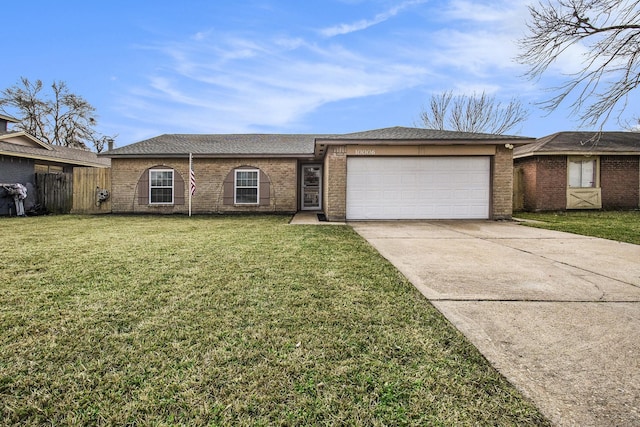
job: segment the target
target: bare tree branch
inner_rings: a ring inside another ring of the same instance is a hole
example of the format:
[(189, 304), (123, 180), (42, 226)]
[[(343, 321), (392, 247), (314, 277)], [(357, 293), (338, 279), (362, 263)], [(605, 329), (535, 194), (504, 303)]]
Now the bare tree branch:
[(445, 123), (446, 115), (449, 109), (449, 105), (453, 96), (451, 92), (446, 92), (436, 96), (432, 96), (430, 100), (430, 110), (424, 110), (420, 113), (420, 117), (425, 128), (438, 129), (442, 130), (446, 127)]
[(564, 83), (552, 89), (555, 95), (542, 103), (542, 107), (550, 111), (555, 109), (569, 98), (573, 97), (570, 105), (572, 113), (578, 116), (584, 126), (603, 125), (613, 116), (620, 122), (630, 92), (640, 85), (640, 0), (547, 0), (529, 8), (531, 19), (527, 26), (529, 32), (520, 42), (521, 52), (517, 59), (520, 63), (530, 66), (527, 75), (533, 79), (539, 78), (548, 71), (549, 67), (567, 54), (569, 48), (576, 45), (584, 46), (586, 50), (579, 71), (569, 75)]
[(55, 82), (51, 85), (51, 97), (43, 94), (43, 84), (39, 79), (32, 83), (27, 78), (21, 77), (20, 83), (4, 90), (0, 94), (0, 111), (13, 116), (20, 121), (14, 126), (50, 144), (86, 149), (90, 147), (99, 152), (103, 150), (106, 142), (114, 137), (102, 135), (96, 131), (97, 121), (95, 114), (95, 108), (83, 98), (70, 92), (65, 82), (61, 81)]
[(470, 96), (460, 95), (454, 96), (450, 91), (430, 97), (429, 109), (421, 111), (420, 116), (423, 127), (442, 130), (453, 130), (467, 132), (503, 134), (525, 121), (528, 117), (529, 113), (516, 98), (512, 99), (505, 105), (483, 92), (481, 95), (474, 94)]

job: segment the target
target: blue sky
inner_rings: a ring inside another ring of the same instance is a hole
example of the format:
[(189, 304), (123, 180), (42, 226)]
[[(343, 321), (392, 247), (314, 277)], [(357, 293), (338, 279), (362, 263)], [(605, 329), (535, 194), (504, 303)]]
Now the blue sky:
[(526, 70), (513, 60), (517, 53), (516, 40), (524, 34), (528, 0), (262, 0), (230, 1), (183, 0), (82, 0), (32, 0), (3, 4), (4, 19), (2, 27), (5, 60), (0, 70), (2, 89), (15, 84), (22, 76), (48, 84), (55, 80), (65, 80), (71, 91), (84, 97), (97, 109), (100, 132), (117, 136), (116, 147), (165, 133), (345, 133), (394, 126), (418, 126), (420, 113), (432, 94), (449, 90), (463, 94), (485, 91), (505, 103), (515, 95), (532, 111), (529, 121), (510, 133), (538, 137), (558, 131), (577, 129), (579, 122), (570, 118), (567, 108), (548, 115), (534, 105), (549, 96), (543, 89), (554, 84), (561, 73), (571, 72), (579, 61), (579, 45), (541, 81), (533, 82), (521, 77)]

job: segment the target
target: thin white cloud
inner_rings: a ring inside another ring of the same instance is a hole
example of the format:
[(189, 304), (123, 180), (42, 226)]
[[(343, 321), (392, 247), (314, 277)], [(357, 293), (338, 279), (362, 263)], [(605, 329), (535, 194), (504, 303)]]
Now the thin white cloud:
[(464, 70), (473, 77), (490, 77), (498, 69), (511, 71), (517, 74), (519, 66), (513, 60), (517, 53), (517, 48), (512, 35), (493, 31), (481, 31), (467, 32), (459, 30), (445, 30), (435, 35), (437, 46), (433, 53), (433, 57), (439, 66), (452, 67), (457, 70)]
[(196, 33), (190, 37), (194, 40), (199, 41), (203, 40), (207, 38), (211, 32), (209, 31), (201, 31)]
[(342, 35), (363, 30), (386, 21), (395, 16), (402, 10), (414, 5), (423, 3), (427, 0), (410, 0), (404, 2), (397, 6), (393, 7), (386, 11), (378, 14), (372, 19), (364, 19), (351, 23), (344, 23), (322, 29), (318, 32), (325, 37), (333, 37), (338, 35)]
[(451, 0), (447, 6), (442, 9), (441, 14), (451, 20), (460, 21), (468, 21), (486, 24), (491, 22), (508, 23), (515, 16), (526, 10), (526, 5), (531, 2), (528, 0), (486, 0), (482, 1), (460, 0)]
[(178, 116), (171, 111), (188, 111), (187, 115), (181, 112), (179, 127), (186, 126), (193, 132), (251, 131), (262, 128), (287, 128), (318, 108), (329, 103), (398, 91), (420, 84), (426, 72), (425, 68), (412, 63), (403, 64), (379, 58), (375, 55), (356, 53), (339, 45), (323, 46), (306, 42), (302, 39), (277, 37), (273, 40), (254, 40), (235, 37), (210, 37), (205, 44), (200, 40), (169, 44), (155, 49), (172, 60), (149, 77), (147, 87), (134, 90), (136, 96), (149, 100), (145, 105), (145, 115), (154, 121), (163, 116), (175, 123)]

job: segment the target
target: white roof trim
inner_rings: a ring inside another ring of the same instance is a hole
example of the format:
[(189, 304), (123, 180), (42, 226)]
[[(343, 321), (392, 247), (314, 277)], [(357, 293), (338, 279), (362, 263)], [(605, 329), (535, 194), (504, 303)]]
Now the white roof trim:
[(18, 123), (19, 121), (19, 120), (13, 117), (7, 115), (1, 114), (0, 115), (0, 119), (10, 122), (14, 123)]

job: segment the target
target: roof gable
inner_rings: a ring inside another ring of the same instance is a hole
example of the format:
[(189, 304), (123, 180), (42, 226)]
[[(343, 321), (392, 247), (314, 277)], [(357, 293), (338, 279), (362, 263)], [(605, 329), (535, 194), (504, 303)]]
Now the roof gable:
[(48, 150), (52, 149), (50, 145), (29, 134), (24, 131), (20, 131), (16, 132), (0, 132), (0, 141), (4, 141), (12, 144), (31, 147), (42, 148)]

